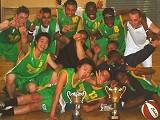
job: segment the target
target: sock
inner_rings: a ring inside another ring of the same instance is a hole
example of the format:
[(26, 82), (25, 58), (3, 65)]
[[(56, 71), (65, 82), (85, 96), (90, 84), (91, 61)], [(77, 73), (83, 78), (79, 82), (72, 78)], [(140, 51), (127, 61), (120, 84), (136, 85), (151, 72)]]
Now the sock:
[(17, 98), (14, 98), (10, 99), (4, 102), (5, 103), (5, 107), (10, 106), (17, 106), (18, 102), (17, 104)]
[(1, 110), (0, 109), (0, 113), (3, 115), (1, 116), (13, 116), (14, 114), (14, 108), (12, 107), (8, 108), (5, 109)]

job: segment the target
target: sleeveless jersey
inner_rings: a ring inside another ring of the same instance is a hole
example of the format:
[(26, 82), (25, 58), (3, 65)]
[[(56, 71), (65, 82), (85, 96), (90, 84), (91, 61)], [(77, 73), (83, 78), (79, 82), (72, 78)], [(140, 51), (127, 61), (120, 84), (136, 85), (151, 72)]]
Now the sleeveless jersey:
[(31, 79), (36, 76), (40, 74), (38, 73), (40, 73), (45, 70), (47, 64), (46, 63), (48, 55), (49, 54), (43, 53), (41, 54), (43, 55), (39, 56), (41, 57), (36, 59), (34, 56), (34, 48), (32, 48), (24, 58), (18, 63), (17, 64), (12, 70), (11, 73), (12, 73), (19, 76), (19, 77)]
[[(21, 39), (21, 35), (18, 29), (17, 29), (13, 27), (9, 27), (9, 28), (5, 30), (0, 32), (0, 56), (2, 56), (6, 58), (6, 59), (11, 61), (16, 62), (18, 57), (19, 51), (17, 44), (20, 40)], [(27, 30), (29, 30), (31, 23), (29, 20), (27, 20), (26, 25)], [(14, 19), (12, 18), (10, 19), (8, 20), (10, 21)]]
[(104, 87), (93, 87), (90, 83), (86, 82), (83, 82), (83, 83), (79, 85), (81, 90), (87, 91), (86, 92), (85, 101), (88, 102), (90, 102), (98, 100), (103, 98), (106, 97), (106, 93), (104, 89), (102, 88)]
[(102, 16), (102, 12), (101, 11), (97, 11), (96, 16), (97, 17), (93, 20), (89, 20), (91, 19), (88, 17), (86, 12), (83, 12), (83, 16), (82, 14), (84, 28), (86, 31), (90, 31), (95, 32), (99, 29), (98, 28), (102, 22), (102, 18), (103, 20)]
[(65, 25), (72, 25), (72, 28), (69, 32), (65, 33), (65, 36), (69, 38), (71, 38), (77, 31), (78, 25), (80, 20), (80, 16), (75, 15), (75, 16), (70, 17), (66, 16), (63, 8), (58, 8), (57, 11), (58, 21), (60, 29), (61, 31), (62, 29)]
[(62, 92), (62, 96), (65, 102), (68, 103), (70, 102), (69, 97), (68, 99), (67, 92), (70, 91), (72, 93), (76, 91), (77, 89), (78, 91), (78, 87), (80, 83), (79, 81), (74, 87), (73, 84), (73, 79), (75, 72), (76, 71), (72, 68), (67, 68), (63, 70), (67, 73), (67, 80), (66, 84), (63, 89)]
[(121, 16), (116, 16), (114, 21), (114, 25), (113, 27), (109, 27), (104, 23), (103, 23), (99, 26), (99, 30), (103, 37), (107, 38), (109, 40), (113, 40), (117, 41), (118, 45), (118, 48), (121, 53), (124, 53), (125, 45), (125, 33), (123, 25), (121, 21)]
[[(46, 48), (46, 52), (54, 54), (56, 53), (56, 40), (55, 40), (53, 35), (54, 35), (56, 27), (56, 20), (53, 18), (52, 17), (49, 24), (49, 28), (48, 31), (46, 31), (50, 36), (51, 37), (51, 41), (47, 49)], [(41, 20), (37, 19), (34, 21), (35, 26), (36, 24), (36, 28), (38, 28), (36, 35), (37, 34), (38, 34), (45, 31), (42, 31), (41, 25), (42, 26)]]

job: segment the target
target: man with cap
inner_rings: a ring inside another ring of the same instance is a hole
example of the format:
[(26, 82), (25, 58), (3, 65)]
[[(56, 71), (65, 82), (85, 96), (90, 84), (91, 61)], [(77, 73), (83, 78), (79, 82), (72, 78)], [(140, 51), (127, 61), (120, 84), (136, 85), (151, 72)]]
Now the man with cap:
[(104, 37), (106, 41), (108, 41), (112, 40), (117, 41), (118, 46), (118, 50), (122, 53), (124, 52), (125, 46), (125, 33), (122, 21), (121, 15), (117, 16), (115, 16), (115, 13), (113, 8), (105, 8), (102, 13), (103, 17), (103, 23), (100, 25), (98, 31), (99, 29), (99, 34), (103, 39)]

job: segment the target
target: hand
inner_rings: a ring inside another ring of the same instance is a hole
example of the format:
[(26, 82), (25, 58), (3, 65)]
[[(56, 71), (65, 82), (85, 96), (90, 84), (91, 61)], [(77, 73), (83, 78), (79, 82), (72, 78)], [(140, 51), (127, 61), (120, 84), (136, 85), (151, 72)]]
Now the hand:
[(112, 80), (110, 84), (110, 87), (113, 88), (117, 86), (118, 84), (118, 82), (114, 80)]
[(74, 40), (79, 41), (81, 41), (82, 35), (79, 33), (78, 33), (73, 36)]
[(98, 0), (97, 5), (97, 9), (102, 9), (103, 5), (103, 0)]
[(18, 26), (18, 22), (17, 17), (14, 17), (13, 20), (10, 21), (9, 24), (10, 27), (14, 27), (17, 28)]
[(19, 27), (19, 32), (20, 32), (22, 36), (27, 35), (27, 32), (26, 27), (22, 26), (23, 27)]
[(100, 49), (99, 45), (95, 44), (96, 45), (92, 46), (92, 48), (95, 54), (98, 54), (100, 52), (101, 48)]
[(72, 29), (72, 25), (66, 25), (62, 28), (62, 32), (65, 33), (71, 30)]

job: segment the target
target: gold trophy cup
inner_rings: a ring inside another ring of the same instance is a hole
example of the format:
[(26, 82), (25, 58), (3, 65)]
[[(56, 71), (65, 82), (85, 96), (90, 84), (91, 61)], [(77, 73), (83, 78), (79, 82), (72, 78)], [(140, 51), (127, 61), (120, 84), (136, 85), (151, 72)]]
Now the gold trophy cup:
[(119, 114), (118, 110), (117, 105), (120, 99), (126, 90), (126, 88), (124, 85), (122, 88), (118, 87), (108, 88), (110, 87), (106, 86), (105, 89), (109, 97), (110, 99), (111, 97), (111, 103), (112, 101), (113, 108), (110, 114), (109, 119), (112, 120), (119, 120)]
[(69, 99), (71, 104), (73, 101), (74, 107), (74, 112), (72, 114), (72, 119), (70, 120), (81, 120), (80, 111), (80, 104), (83, 103), (84, 97), (85, 99), (86, 92), (85, 91), (81, 92), (77, 92), (79, 91), (71, 93), (69, 90), (67, 93), (67, 95)]

